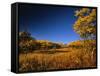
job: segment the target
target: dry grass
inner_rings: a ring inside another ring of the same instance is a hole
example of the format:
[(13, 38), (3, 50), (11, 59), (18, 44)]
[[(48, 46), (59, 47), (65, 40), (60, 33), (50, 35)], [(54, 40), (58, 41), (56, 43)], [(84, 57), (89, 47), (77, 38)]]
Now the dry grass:
[(31, 53), (23, 54), (21, 53), (19, 56), (19, 70), (20, 72), (35, 71), (42, 71), (49, 70), (64, 69), (79, 68), (95, 67), (96, 67), (96, 53), (95, 51), (97, 50), (93, 49), (92, 48), (92, 52), (91, 49), (87, 49), (75, 48), (69, 48), (71, 47), (67, 48), (57, 49), (55, 51), (51, 49), (52, 50), (48, 50), (48, 52), (44, 51), (45, 52), (40, 51), (36, 51)]

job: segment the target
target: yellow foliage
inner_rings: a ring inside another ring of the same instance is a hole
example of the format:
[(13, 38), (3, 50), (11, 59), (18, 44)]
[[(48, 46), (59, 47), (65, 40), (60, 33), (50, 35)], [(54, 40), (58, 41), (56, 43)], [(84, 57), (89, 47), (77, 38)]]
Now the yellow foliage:
[(92, 36), (90, 35), (93, 34), (95, 35), (96, 31), (96, 27), (95, 29), (96, 23), (95, 24), (96, 20), (96, 9), (83, 8), (79, 10), (76, 10), (75, 12), (75, 16), (79, 17), (78, 18), (74, 24), (73, 26), (74, 30), (81, 36), (82, 34), (83, 36), (87, 34), (88, 36)]

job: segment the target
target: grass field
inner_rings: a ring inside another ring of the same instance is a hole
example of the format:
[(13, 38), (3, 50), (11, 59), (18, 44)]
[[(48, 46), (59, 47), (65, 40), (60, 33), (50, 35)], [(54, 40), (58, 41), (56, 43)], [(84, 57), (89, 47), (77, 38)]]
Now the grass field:
[(68, 47), (66, 48), (57, 49), (43, 50), (44, 51), (40, 50), (35, 50), (34, 52), (26, 53), (20, 53), (19, 56), (19, 71), (21, 72), (36, 71), (43, 71), (52, 70), (65, 69), (69, 69), (80, 68), (95, 67), (96, 67), (96, 49), (92, 49), (92, 50), (88, 48), (89, 49), (83, 48)]

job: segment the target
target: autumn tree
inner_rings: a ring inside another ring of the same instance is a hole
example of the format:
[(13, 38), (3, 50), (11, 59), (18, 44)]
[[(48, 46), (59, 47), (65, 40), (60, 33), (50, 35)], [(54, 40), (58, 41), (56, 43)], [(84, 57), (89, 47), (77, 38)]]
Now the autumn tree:
[[(94, 39), (95, 41), (96, 35), (96, 9), (94, 8), (83, 8), (75, 11), (75, 15), (77, 18), (76, 23), (75, 21), (73, 28), (74, 26), (74, 30), (77, 31), (75, 32), (79, 34), (82, 39), (84, 39), (83, 42), (83, 47), (85, 48), (84, 51), (81, 51), (82, 55), (80, 57), (81, 62), (82, 66), (84, 63), (82, 62), (84, 58), (83, 57), (85, 54), (90, 53), (91, 54), (90, 57), (91, 62), (92, 61), (96, 53), (96, 51), (95, 44), (97, 43), (92, 40)], [(92, 42), (94, 43), (89, 43)], [(92, 41), (89, 41), (90, 40)]]
[(77, 10), (75, 11), (75, 15), (77, 18), (76, 22), (74, 23), (74, 27), (73, 25), (75, 31), (79, 34), (81, 38), (86, 39), (95, 39), (96, 35), (96, 9), (94, 8), (95, 9), (89, 8), (83, 8), (79, 10)]
[(36, 39), (32, 37), (30, 33), (26, 32), (19, 32), (19, 48), (21, 51), (19, 52), (26, 52), (27, 51), (36, 49)]
[(35, 40), (35, 38), (31, 37), (31, 34), (27, 32), (19, 32), (19, 41), (24, 41)]

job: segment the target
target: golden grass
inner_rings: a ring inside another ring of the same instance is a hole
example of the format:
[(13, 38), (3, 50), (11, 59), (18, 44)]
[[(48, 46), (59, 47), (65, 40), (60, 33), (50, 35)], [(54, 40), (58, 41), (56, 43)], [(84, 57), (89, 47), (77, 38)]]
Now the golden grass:
[(19, 54), (19, 70), (20, 72), (35, 71), (42, 71), (51, 70), (64, 69), (79, 68), (95, 67), (96, 67), (96, 50), (94, 49), (93, 48), (91, 52), (91, 49), (86, 49), (76, 48), (72, 48), (68, 47), (70, 48), (55, 49), (55, 52), (51, 50), (48, 52), (44, 51), (46, 52), (43, 52), (37, 51), (25, 54)]

